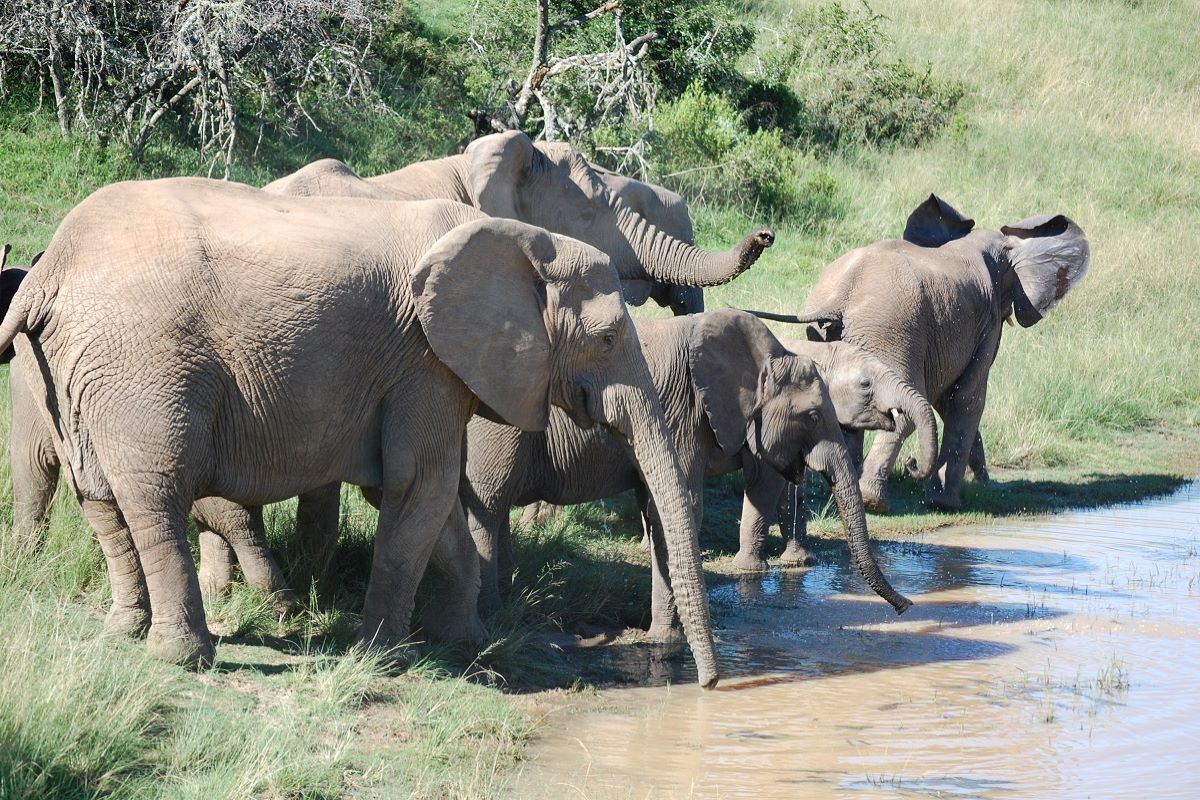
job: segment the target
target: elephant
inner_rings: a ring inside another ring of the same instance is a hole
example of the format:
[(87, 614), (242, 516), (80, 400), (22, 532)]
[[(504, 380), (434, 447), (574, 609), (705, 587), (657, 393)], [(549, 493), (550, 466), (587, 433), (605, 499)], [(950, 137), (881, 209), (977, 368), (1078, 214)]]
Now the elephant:
[[(974, 229), (974, 222), (933, 193), (909, 216), (902, 240), (884, 240), (847, 253), (826, 267), (809, 295), (802, 314), (790, 317), (770, 316), (810, 325), (808, 338), (839, 339), (861, 346), (891, 366), (930, 401), (944, 422), (937, 470), (926, 485), (925, 501), (931, 508), (961, 509), (961, 487), (968, 461), (983, 469), (983, 450), (978, 428), (984, 410), (989, 372), (999, 349), (1003, 324), (1014, 316), (1021, 327), (1030, 327), (1045, 317), (1086, 275), (1091, 251), (1082, 229), (1064, 214), (1041, 214), (994, 230)], [(861, 490), (868, 509), (887, 513), (887, 480), (910, 426), (877, 435), (863, 466)]]
[[(838, 422), (844, 433), (870, 430), (893, 431), (908, 424), (915, 426), (920, 444), (920, 460), (906, 465), (908, 473), (918, 480), (926, 480), (933, 471), (938, 455), (937, 425), (933, 409), (922, 395), (888, 366), (861, 348), (846, 342), (818, 342), (782, 338), (781, 343), (787, 351), (811, 360), (828, 389)], [(777, 512), (786, 545), (780, 560), (784, 566), (797, 566), (812, 563), (805, 545), (805, 514), (802, 487), (786, 483), (781, 475), (768, 473), (753, 485), (747, 484), (741, 517), (739, 549), (733, 564), (740, 572), (761, 572), (767, 569), (764, 551), (766, 536)]]
[(148, 649), (163, 659), (192, 666), (212, 663), (213, 652), (186, 537), (186, 516), (196, 498), (215, 496), (245, 506), (263, 505), (338, 481), (376, 489), (381, 507), (360, 637), (371, 647), (390, 649), (407, 641), (417, 583), (436, 547), (456, 569), (456, 609), (440, 609), (462, 638), (479, 640), (478, 563), (457, 498), (467, 423), (476, 411), (529, 430), (544, 429), (555, 405), (581, 425), (609, 425), (629, 440), (663, 517), (672, 584), (703, 687), (719, 680), (693, 518), (674, 448), (610, 259), (590, 245), (514, 220), (494, 218), (455, 202), (390, 203), (350, 198), (290, 198), (216, 180), (175, 178), (116, 183), (95, 192), (67, 215), (38, 266), (28, 272), (0, 323), (0, 353), (11, 345), (36, 363), (38, 412), (52, 432), (72, 487), (104, 549), (115, 596), (109, 626), (127, 632), (148, 632)]
[[(872, 588), (901, 614), (912, 604), (887, 582), (872, 556), (857, 481), (826, 386), (809, 359), (788, 353), (763, 324), (746, 312), (726, 309), (663, 320), (640, 320), (636, 325), (652, 380), (660, 396), (698, 520), (702, 516), (703, 478), (742, 469), (750, 486), (770, 475), (780, 482), (800, 474), (806, 465), (828, 477), (847, 532), (854, 564)], [(545, 431), (531, 433), (476, 416), (468, 425), (466, 474), (460, 493), (481, 559), (481, 604), (499, 604), (501, 561), (509, 549), (509, 508), (537, 500), (569, 504), (601, 499), (634, 488), (651, 526), (653, 588), (651, 638), (670, 640), (678, 636), (663, 550), (663, 530), (656, 500), (646, 495), (643, 476), (625, 441), (607, 429), (579, 427), (568, 415), (555, 410)]]

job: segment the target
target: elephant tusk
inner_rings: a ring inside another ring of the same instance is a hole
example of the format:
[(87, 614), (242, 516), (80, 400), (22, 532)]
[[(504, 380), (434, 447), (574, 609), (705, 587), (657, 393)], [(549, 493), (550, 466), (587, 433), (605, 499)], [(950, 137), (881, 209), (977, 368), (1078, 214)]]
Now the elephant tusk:
[(1004, 318), (1003, 321), (1010, 327), (1014, 326), (1013, 318), (1013, 314), (1011, 310)]

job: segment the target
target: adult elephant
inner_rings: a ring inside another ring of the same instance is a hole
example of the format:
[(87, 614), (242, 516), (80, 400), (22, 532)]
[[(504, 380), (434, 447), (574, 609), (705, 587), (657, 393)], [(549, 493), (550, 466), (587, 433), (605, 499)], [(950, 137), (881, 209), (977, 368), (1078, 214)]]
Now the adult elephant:
[[(1030, 327), (1045, 317), (1087, 273), (1090, 247), (1080, 227), (1062, 214), (1038, 215), (996, 230), (974, 230), (974, 222), (933, 194), (909, 216), (903, 240), (882, 241), (847, 253), (825, 268), (808, 298), (803, 314), (790, 320), (814, 324), (818, 338), (841, 339), (859, 345), (885, 361), (932, 402), (944, 422), (938, 469), (926, 488), (926, 502), (935, 508), (961, 508), (961, 485), (985, 405), (988, 376), (1000, 344), (1003, 321), (1015, 316), (1021, 327)], [(864, 464), (861, 486), (867, 508), (885, 513), (888, 508), (886, 482), (910, 426), (877, 435)]]
[[(892, 369), (863, 349), (847, 342), (816, 342), (784, 338), (781, 343), (787, 351), (811, 360), (828, 389), (838, 423), (844, 432), (859, 432), (869, 430), (891, 431), (910, 425), (916, 428), (920, 444), (920, 460), (905, 465), (909, 474), (919, 480), (927, 479), (932, 473), (938, 457), (937, 425), (933, 409), (916, 388), (905, 381)], [(780, 475), (767, 473), (761, 481), (747, 483), (740, 526), (739, 551), (734, 560), (735, 567), (744, 572), (766, 571), (765, 546), (766, 536), (777, 515), (786, 545), (779, 561), (786, 566), (799, 566), (811, 561), (805, 542), (806, 535), (804, 497), (801, 486), (788, 482)]]
[[(361, 636), (373, 646), (390, 647), (407, 639), (416, 588), (443, 530), (466, 530), (457, 499), (466, 424), (476, 409), (532, 431), (546, 427), (552, 403), (583, 424), (609, 424), (629, 439), (666, 521), (671, 574), (702, 685), (715, 685), (717, 673), (692, 514), (666, 425), (609, 259), (594, 248), (517, 221), (491, 218), (458, 203), (393, 204), (342, 198), (285, 198), (238, 185), (193, 178), (114, 184), (92, 195), (68, 214), (39, 265), (23, 281), (0, 327), (0, 352), (13, 344), (36, 360), (41, 417), (51, 428), (85, 515), (104, 545), (114, 592), (114, 628), (149, 632), (149, 649), (164, 659), (189, 664), (210, 663), (213, 653), (186, 537), (186, 517), (194, 499), (212, 495), (254, 507), (340, 480), (380, 490), (381, 510)], [(462, 558), (461, 629), (478, 635), (476, 559)]]
[[(474, 139), (462, 154), (412, 164), (397, 171), (362, 179), (342, 161), (321, 159), (265, 186), (263, 191), (294, 196), (339, 196), (394, 200), (448, 199), (470, 205), (494, 217), (517, 219), (589, 243), (609, 256), (620, 277), (626, 301), (639, 306), (649, 297), (680, 314), (703, 310), (702, 287), (726, 283), (751, 266), (775, 238), (771, 229), (759, 228), (728, 252), (711, 252), (695, 247), (686, 205), (677, 194), (594, 167), (577, 149), (563, 142), (534, 142), (521, 131), (507, 131)], [(297, 509), (297, 527), (303, 553), (322, 575), (331, 559), (331, 531), (337, 528), (339, 487), (329, 486), (302, 496)], [(232, 563), (227, 555), (214, 556), (213, 563)], [(214, 536), (205, 542), (219, 549), (221, 541)], [(210, 550), (202, 548), (202, 561)]]
[[(889, 585), (872, 556), (857, 479), (827, 389), (810, 360), (787, 352), (764, 325), (745, 312), (728, 309), (696, 315), (639, 322), (637, 328), (654, 387), (660, 395), (697, 518), (702, 514), (703, 478), (743, 469), (750, 487), (773, 476), (781, 483), (802, 474), (806, 466), (827, 476), (848, 534), (853, 563), (870, 585), (900, 613), (912, 604)], [(570, 504), (606, 498), (629, 489), (638, 490), (643, 510), (651, 521), (653, 584), (651, 636), (671, 639), (676, 629), (663, 538), (657, 501), (645, 493), (645, 477), (626, 442), (608, 430), (582, 428), (566, 414), (553, 411), (546, 431), (532, 433), (477, 417), (468, 424), (467, 466), (461, 496), (482, 563), (482, 602), (498, 604), (502, 566), (499, 558), (509, 550), (509, 508), (539, 500)]]

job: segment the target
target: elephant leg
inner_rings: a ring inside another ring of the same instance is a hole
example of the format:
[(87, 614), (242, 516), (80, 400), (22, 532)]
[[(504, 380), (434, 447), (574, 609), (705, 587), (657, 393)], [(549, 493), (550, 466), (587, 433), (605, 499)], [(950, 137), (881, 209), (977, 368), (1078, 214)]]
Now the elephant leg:
[(858, 475), (861, 477), (863, 473), (865, 454), (865, 431), (860, 430), (850, 431), (843, 430), (843, 434), (847, 448), (851, 458), (852, 464)]
[[(200, 578), (203, 594), (206, 579), (211, 579), (210, 589), (220, 589), (220, 581), (225, 580), (227, 589), (235, 557), (248, 584), (271, 597), (275, 610), (281, 617), (296, 613), (301, 607), (300, 601), (288, 586), (284, 575), (268, 545), (261, 506), (245, 507), (220, 498), (210, 497), (196, 501), (192, 509), (193, 516), (202, 526)], [(206, 556), (211, 554), (216, 560), (210, 573), (206, 565)], [(203, 536), (206, 531), (216, 535)]]
[(341, 493), (341, 483), (333, 483), (304, 493), (299, 496), (296, 518), (296, 539), (300, 556), (299, 575), (306, 579), (305, 584), (314, 579), (319, 585), (326, 585), (330, 578), (339, 532)]
[(783, 567), (811, 566), (817, 562), (806, 547), (807, 535), (806, 522), (805, 491), (803, 481), (796, 483), (788, 483), (781, 496), (778, 507), (780, 529), (785, 542), (785, 548), (780, 560)]
[(651, 499), (647, 489), (644, 485), (640, 485), (635, 488), (635, 499), (639, 512), (642, 529), (642, 536), (638, 547), (644, 552), (649, 554), (651, 547), (651, 520), (649, 514), (649, 506)]
[(476, 646), (483, 646), (489, 637), (479, 615), (480, 575), (480, 560), (473, 540), (469, 532), (467, 520), (461, 503), (454, 503), (431, 557), (429, 578), (434, 582), (434, 599), (425, 609), (422, 615), (422, 626), (428, 635), (441, 641), (464, 642)]
[(26, 365), (23, 359), (19, 358), (12, 362), (10, 370), (10, 433), (9, 442), (10, 468), (13, 487), (13, 515), (12, 538), (18, 552), (32, 552), (40, 546), (46, 514), (57, 487), (60, 465), (50, 430), (43, 422), (37, 410), (38, 406), (25, 374)]
[[(360, 638), (374, 648), (389, 649), (408, 643), (416, 593), (438, 539), (457, 499), (463, 464), (463, 437), (474, 400), (455, 385), (436, 381), (436, 372), (421, 390), (439, 398), (436, 402), (408, 396), (401, 390), (388, 397), (384, 414), (382, 496), (371, 573), (366, 593)], [(460, 393), (462, 405), (457, 410), (447, 403)]]
[(979, 425), (986, 403), (987, 380), (991, 359), (976, 358), (972, 366), (943, 397), (939, 407), (944, 423), (937, 472), (930, 478), (925, 497), (926, 503), (932, 507), (950, 510), (961, 509), (961, 488), (970, 456), (979, 433)]
[(197, 519), (199, 544), (199, 560), (198, 579), (202, 597), (207, 601), (227, 596), (231, 590), (236, 562), (234, 551), (223, 538)]
[(766, 571), (768, 567), (765, 550), (766, 541), (770, 526), (774, 523), (777, 508), (787, 482), (778, 472), (759, 464), (753, 456), (746, 455), (743, 459), (743, 473), (747, 477), (739, 533), (739, 551), (734, 560), (734, 567), (740, 571), (749, 573)]
[(522, 529), (529, 529), (537, 525), (543, 525), (559, 517), (563, 511), (563, 507), (546, 501), (537, 501), (524, 507), (520, 521)]
[(983, 442), (981, 432), (977, 431), (975, 437), (969, 456), (968, 465), (976, 481), (980, 483), (987, 483), (990, 479), (986, 463), (986, 456)]
[(109, 502), (82, 500), (81, 505), (84, 516), (96, 534), (105, 559), (111, 587), (112, 604), (106, 618), (105, 627), (110, 631), (139, 638), (149, 630), (151, 620), (150, 599), (133, 539), (116, 504)]
[(649, 502), (646, 515), (650, 521), (650, 545), (652, 590), (651, 599), (651, 624), (646, 636), (650, 640), (665, 643), (684, 643), (686, 639), (678, 613), (669, 577), (665, 531), (653, 503)]
[(502, 551), (510, 551), (510, 525), (508, 511), (510, 504), (504, 495), (477, 488), (465, 477), (460, 484), (460, 504), (464, 510), (468, 531), (474, 545), (474, 552), (479, 564), (480, 585), (479, 596), (479, 610), (481, 614), (490, 615), (502, 607), (501, 587), (512, 586), (511, 556), (502, 564), (499, 556)]
[(902, 415), (901, 423), (895, 431), (882, 431), (878, 432), (861, 469), (860, 488), (866, 510), (884, 515), (890, 511), (887, 486), (889, 477), (897, 459), (904, 441), (915, 429), (915, 425)]
[(187, 506), (164, 494), (159, 487), (179, 484), (175, 477), (159, 475), (152, 484), (129, 485), (114, 481), (113, 487), (121, 513), (129, 528), (149, 593), (151, 617), (147, 646), (151, 653), (163, 660), (191, 667), (202, 667), (212, 664), (214, 655), (212, 641), (206, 625), (198, 579), (187, 540)]
[(36, 550), (41, 546), (47, 512), (55, 494), (59, 478), (60, 465), (50, 442), (32, 443), (19, 439), (15, 430), (10, 444), (10, 468), (13, 486), (13, 514), (12, 539), (17, 552), (29, 553)]

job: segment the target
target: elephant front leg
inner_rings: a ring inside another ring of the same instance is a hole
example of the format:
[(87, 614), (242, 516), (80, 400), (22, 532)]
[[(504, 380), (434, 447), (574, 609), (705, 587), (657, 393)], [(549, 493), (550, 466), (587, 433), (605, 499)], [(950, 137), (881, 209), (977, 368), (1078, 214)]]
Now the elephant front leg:
[(979, 425), (986, 402), (987, 370), (978, 370), (964, 376), (945, 397), (941, 405), (944, 424), (937, 472), (930, 478), (925, 495), (926, 503), (932, 507), (947, 510), (956, 510), (962, 508), (961, 489), (968, 463), (978, 435)]
[(886, 514), (891, 510), (888, 498), (888, 479), (899, 455), (904, 440), (915, 431), (915, 425), (905, 416), (900, 416), (901, 422), (895, 431), (881, 431), (877, 433), (871, 448), (862, 466), (860, 487), (865, 509), (873, 513)]
[(742, 468), (746, 481), (739, 532), (739, 550), (734, 560), (734, 566), (738, 571), (748, 573), (763, 572), (767, 570), (765, 546), (770, 527), (774, 523), (778, 506), (787, 482), (779, 473), (759, 463), (748, 451), (744, 451), (742, 457), (743, 464)]
[(781, 565), (785, 567), (794, 567), (811, 566), (817, 562), (806, 546), (807, 540), (806, 515), (804, 484), (802, 480), (796, 483), (789, 482), (781, 495), (778, 507), (780, 529), (785, 542), (785, 547), (780, 559)]
[(479, 647), (486, 643), (488, 635), (479, 615), (480, 575), (480, 561), (461, 503), (454, 503), (432, 554), (430, 576), (434, 584), (434, 596), (422, 615), (422, 627), (429, 636), (443, 641), (464, 642)]
[(135, 637), (143, 636), (149, 629), (151, 620), (150, 601), (145, 580), (132, 537), (118, 508), (115, 503), (84, 500), (81, 505), (86, 520), (96, 534), (105, 558), (111, 588), (112, 604), (105, 620), (106, 630)]
[(315, 581), (323, 587), (329, 583), (339, 534), (341, 491), (341, 483), (333, 483), (304, 493), (299, 496), (296, 518), (296, 539), (300, 555), (297, 575), (306, 584)]

